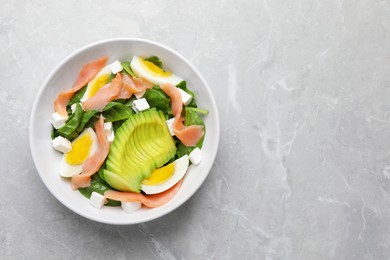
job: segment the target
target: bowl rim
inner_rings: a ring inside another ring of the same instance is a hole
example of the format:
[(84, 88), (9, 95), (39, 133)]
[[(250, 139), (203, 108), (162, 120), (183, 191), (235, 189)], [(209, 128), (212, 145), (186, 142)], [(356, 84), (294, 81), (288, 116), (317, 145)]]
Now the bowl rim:
[[(129, 37), (117, 37), (96, 41), (79, 48), (74, 51), (61, 60), (47, 76), (44, 81), (40, 86), (34, 100), (30, 116), (29, 129), (29, 142), (30, 150), (36, 170), (38, 171), (40, 178), (53, 196), (66, 207), (77, 214), (93, 221), (106, 224), (119, 225), (130, 225), (148, 222), (166, 215), (170, 213), (188, 201), (199, 189), (209, 174), (214, 163), (219, 146), (220, 132), (220, 125), (218, 109), (214, 97), (208, 84), (197, 68), (184, 57), (176, 51), (160, 43), (148, 39)], [(214, 109), (213, 113), (215, 113), (216, 122), (214, 122), (216, 129), (217, 136), (213, 137), (216, 139), (216, 147), (210, 158), (212, 163), (207, 172), (200, 181), (197, 187), (189, 192), (186, 199), (180, 201), (175, 205), (160, 213), (142, 219), (130, 221), (125, 221), (117, 220), (113, 221), (103, 220), (85, 213), (69, 203), (58, 194), (46, 181), (41, 170), (37, 163), (38, 159), (33, 150), (34, 126), (34, 118), (36, 118), (38, 103), (47, 87), (50, 81), (63, 65), (73, 58), (86, 50), (96, 46), (106, 44), (113, 42), (139, 42), (154, 45), (167, 51), (175, 55), (184, 62), (197, 76), (205, 87), (211, 101), (211, 105)]]

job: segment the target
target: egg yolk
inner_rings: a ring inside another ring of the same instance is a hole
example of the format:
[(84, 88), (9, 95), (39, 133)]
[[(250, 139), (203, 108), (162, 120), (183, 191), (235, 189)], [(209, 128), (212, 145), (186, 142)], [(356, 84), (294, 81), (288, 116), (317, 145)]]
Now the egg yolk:
[(173, 163), (172, 163), (163, 167), (156, 169), (148, 178), (144, 179), (142, 183), (145, 185), (159, 185), (165, 182), (169, 179), (171, 178), (174, 173), (175, 168)]
[(172, 75), (172, 73), (171, 72), (167, 72), (163, 70), (159, 67), (153, 63), (145, 60), (141, 60), (140, 58), (140, 61), (144, 68), (152, 75), (158, 77), (168, 77)]
[(93, 141), (92, 137), (88, 134), (86, 134), (76, 139), (72, 144), (72, 148), (70, 152), (69, 152), (65, 155), (65, 159), (68, 164), (74, 165), (78, 165), (84, 162), (88, 157)]
[(92, 82), (88, 89), (88, 97), (90, 98), (94, 96), (100, 88), (102, 88), (107, 82), (110, 76), (111, 75), (105, 74), (100, 76), (99, 76), (96, 80)]

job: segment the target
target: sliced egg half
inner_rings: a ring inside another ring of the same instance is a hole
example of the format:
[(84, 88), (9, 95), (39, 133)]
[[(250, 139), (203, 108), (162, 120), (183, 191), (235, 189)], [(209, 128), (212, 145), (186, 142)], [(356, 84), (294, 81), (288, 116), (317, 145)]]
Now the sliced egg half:
[(144, 179), (141, 185), (142, 187), (142, 191), (148, 194), (155, 194), (160, 193), (170, 188), (176, 184), (180, 180), (181, 180), (187, 171), (189, 163), (188, 155), (184, 155), (184, 156), (167, 165), (157, 169), (151, 174), (148, 178)]
[(98, 90), (104, 86), (109, 80), (111, 76), (111, 69), (107, 66), (103, 68), (102, 68), (94, 78), (88, 83), (86, 91), (82, 98), (81, 97), (81, 102), (83, 102), (92, 97), (96, 94)]
[(164, 71), (164, 70), (157, 66), (153, 63), (145, 60), (137, 56), (134, 56), (130, 64), (131, 68), (136, 75), (140, 77), (145, 79), (154, 84), (160, 85), (162, 84), (169, 83), (175, 85), (179, 84), (179, 83), (184, 80), (170, 72)]
[(64, 177), (71, 177), (80, 173), (81, 173), (83, 163), (97, 151), (98, 147), (98, 142), (96, 134), (92, 128), (87, 128), (74, 140), (73, 140), (71, 144), (72, 148), (69, 152), (64, 154), (61, 161), (60, 166), (60, 170), (59, 174)]

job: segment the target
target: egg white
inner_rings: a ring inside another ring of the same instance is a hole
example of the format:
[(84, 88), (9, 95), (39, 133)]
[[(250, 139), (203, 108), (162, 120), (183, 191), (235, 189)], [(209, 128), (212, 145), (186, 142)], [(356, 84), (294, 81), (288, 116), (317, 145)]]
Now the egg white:
[[(67, 163), (65, 157), (67, 153), (65, 153), (62, 157), (60, 164), (59, 173), (61, 176), (66, 177), (71, 177), (73, 176), (81, 173), (83, 163), (76, 165), (72, 165)], [(87, 158), (91, 157), (97, 150), (98, 148), (98, 143), (97, 136), (93, 129), (91, 128), (86, 128), (74, 141), (73, 139), (72, 144), (78, 139), (87, 134), (91, 136), (93, 141)]]
[(184, 80), (183, 79), (177, 76), (172, 73), (171, 75), (167, 77), (163, 77), (163, 76), (159, 77), (154, 75), (151, 75), (147, 69), (146, 69), (142, 63), (142, 59), (137, 56), (133, 56), (132, 60), (130, 64), (131, 68), (135, 74), (139, 77), (143, 78), (154, 84), (159, 85), (165, 84), (167, 83), (175, 85), (177, 85)]
[(90, 98), (91, 98), (91, 93), (92, 89), (91, 85), (92, 87), (98, 79), (102, 76), (110, 76), (112, 72), (111, 73), (111, 69), (107, 66), (105, 67), (103, 67), (93, 79), (87, 84), (87, 88), (86, 91), (80, 101), (83, 102)]
[(173, 162), (174, 166), (174, 172), (171, 178), (169, 179), (165, 182), (159, 185), (147, 185), (141, 184), (142, 188), (142, 191), (146, 193), (147, 194), (155, 194), (160, 193), (170, 188), (176, 184), (177, 182), (181, 180), (187, 171), (189, 164), (189, 159), (188, 155), (185, 155), (178, 159)]

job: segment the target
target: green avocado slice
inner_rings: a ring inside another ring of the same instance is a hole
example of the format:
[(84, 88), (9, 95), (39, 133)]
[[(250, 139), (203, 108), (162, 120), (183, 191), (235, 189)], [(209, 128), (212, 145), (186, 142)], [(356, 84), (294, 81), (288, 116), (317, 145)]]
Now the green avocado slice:
[(157, 168), (162, 166), (168, 162), (171, 158), (175, 156), (176, 148), (174, 141), (168, 130), (163, 112), (152, 109), (130, 116), (121, 126), (117, 131), (113, 143), (111, 144), (109, 154), (106, 163), (106, 168), (104, 175), (106, 182), (112, 187), (121, 191), (127, 191), (139, 193), (141, 189), (141, 183), (144, 179), (149, 177), (152, 172)]

